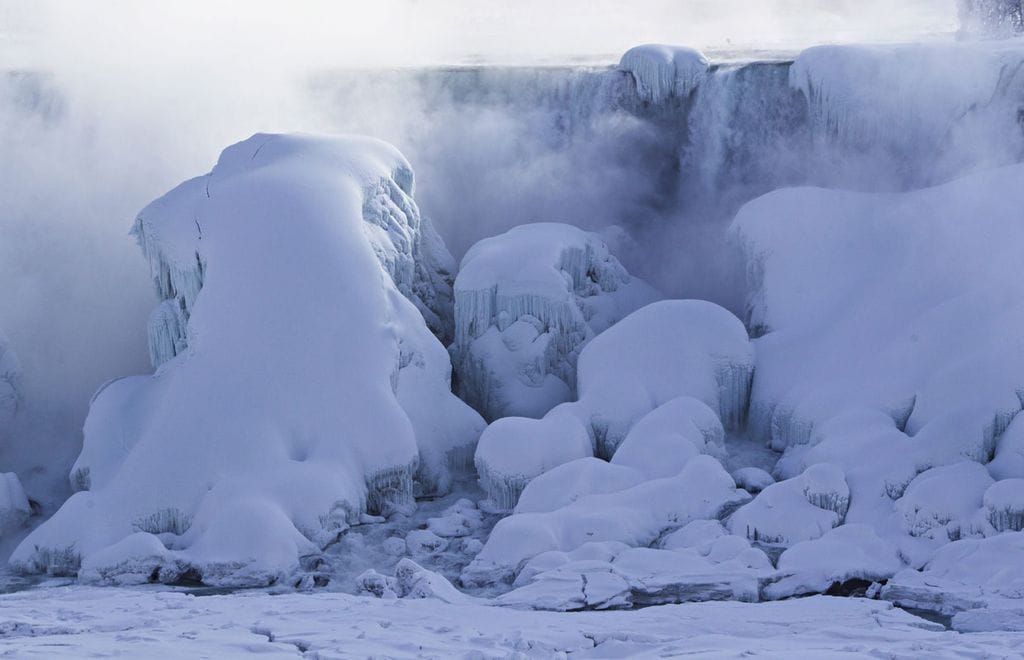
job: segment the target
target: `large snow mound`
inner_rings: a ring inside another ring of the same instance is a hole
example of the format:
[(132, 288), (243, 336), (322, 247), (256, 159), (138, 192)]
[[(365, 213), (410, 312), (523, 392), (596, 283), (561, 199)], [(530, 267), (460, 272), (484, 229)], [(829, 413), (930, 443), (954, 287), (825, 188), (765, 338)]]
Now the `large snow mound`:
[(477, 242), (464, 256), (455, 284), (455, 342), (452, 349), (459, 395), (489, 419), (515, 415), (538, 418), (558, 404), (575, 398), (577, 356), (588, 341), (630, 313), (660, 297), (654, 289), (642, 281), (629, 275), (599, 236), (565, 224), (541, 223), (518, 226), (503, 234)]
[[(211, 584), (265, 584), (280, 580), (368, 512), (382, 513), (411, 506), (414, 492), (444, 491), (450, 478), (449, 463), (466, 464), (484, 423), (450, 392), (450, 363), (443, 345), (430, 333), (418, 308), (445, 297), (421, 275), (436, 263), (416, 264), (417, 245), (426, 250), (412, 198), (413, 174), (405, 159), (388, 144), (366, 138), (256, 135), (225, 150), (210, 174), (185, 182), (141, 211), (134, 230), (153, 268), (162, 302), (150, 328), (156, 357), (165, 359), (154, 375), (112, 381), (95, 396), (86, 424), (84, 449), (73, 469), (73, 482), (82, 489), (16, 550), (10, 561), (16, 570), (74, 574), (82, 563), (91, 575), (114, 581), (119, 573), (170, 581), (185, 573)], [(176, 330), (166, 320), (184, 323)]]

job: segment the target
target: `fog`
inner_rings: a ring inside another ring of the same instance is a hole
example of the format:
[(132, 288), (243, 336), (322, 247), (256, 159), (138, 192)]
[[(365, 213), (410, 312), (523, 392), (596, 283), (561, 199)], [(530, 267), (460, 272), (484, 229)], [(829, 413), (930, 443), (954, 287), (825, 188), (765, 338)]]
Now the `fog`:
[[(595, 229), (618, 223), (635, 235), (636, 246), (623, 246), (625, 260), (672, 295), (699, 295), (738, 305), (721, 241), (720, 220), (732, 207), (680, 210), (677, 155), (668, 137), (673, 127), (621, 112), (574, 118), (572, 100), (558, 96), (561, 83), (537, 82), (537, 107), (513, 99), (524, 69), (501, 69), (462, 89), (393, 68), (478, 64), (610, 65), (630, 46), (647, 42), (685, 43), (729, 59), (742, 52), (785, 53), (814, 43), (948, 38), (955, 29), (954, 0), (861, 0), (522, 1), (434, 0), (352, 2), (103, 2), (0, 0), (0, 321), (25, 369), (27, 424), (21, 440), (73, 458), (90, 394), (107, 379), (149, 371), (145, 334), (146, 318), (155, 301), (146, 266), (127, 230), (140, 207), (182, 180), (209, 170), (221, 148), (258, 131), (364, 131), (395, 143), (414, 164), (421, 207), (433, 219), (457, 257), (475, 240), (524, 222), (556, 219)], [(16, 450), (0, 457), (19, 470)], [(656, 244), (658, 262), (643, 251)]]

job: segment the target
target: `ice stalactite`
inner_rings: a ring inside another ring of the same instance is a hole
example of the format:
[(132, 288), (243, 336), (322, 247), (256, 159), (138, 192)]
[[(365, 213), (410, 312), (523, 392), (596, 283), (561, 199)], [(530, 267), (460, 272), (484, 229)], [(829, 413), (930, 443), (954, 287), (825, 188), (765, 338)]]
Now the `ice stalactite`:
[(996, 482), (985, 491), (983, 502), (989, 521), (998, 532), (1014, 531), (1018, 532), (1024, 530), (1024, 479), (1016, 478)]
[(690, 48), (652, 44), (635, 47), (626, 52), (621, 58), (618, 68), (631, 74), (635, 80), (637, 92), (643, 101), (656, 105), (661, 104), (672, 98), (685, 99), (705, 80), (709, 67), (708, 59), (700, 52)]

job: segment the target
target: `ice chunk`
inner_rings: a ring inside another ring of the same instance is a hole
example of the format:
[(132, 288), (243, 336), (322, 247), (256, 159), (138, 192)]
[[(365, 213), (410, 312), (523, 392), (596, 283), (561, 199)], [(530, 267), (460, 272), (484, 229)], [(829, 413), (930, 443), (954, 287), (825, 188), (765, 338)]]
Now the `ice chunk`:
[(743, 324), (726, 310), (712, 303), (695, 300), (670, 300), (651, 304), (630, 315), (597, 337), (582, 351), (578, 366), (579, 401), (569, 405), (581, 417), (588, 420), (595, 436), (598, 455), (610, 457), (636, 422), (656, 408), (681, 396), (697, 399), (715, 411), (726, 430), (739, 428), (745, 420), (753, 371), (754, 353)]
[(879, 582), (887, 580), (904, 567), (895, 544), (879, 537), (872, 527), (862, 524), (846, 524), (829, 531), (820, 538), (797, 543), (783, 552), (778, 561), (779, 578), (764, 588), (765, 598), (776, 599), (813, 593), (824, 593), (833, 585), (841, 584), (854, 579), (869, 582)]
[(616, 542), (634, 546), (648, 546), (665, 532), (694, 520), (715, 518), (749, 498), (747, 492), (736, 489), (733, 481), (716, 460), (709, 456), (700, 455), (691, 459), (676, 477), (648, 481), (618, 492), (585, 496), (566, 506), (551, 512), (515, 514), (498, 522), (482, 551), (463, 572), (461, 579), (467, 585), (485, 584), (511, 580), (520, 566), (528, 559), (552, 550), (570, 551), (589, 542)]
[(831, 529), (842, 524), (849, 506), (850, 494), (843, 472), (836, 466), (828, 464), (815, 464), (797, 477), (768, 486), (751, 502), (737, 510), (729, 519), (728, 526), (732, 532), (763, 544), (787, 546), (798, 542), (819, 538)]
[(947, 541), (971, 535), (979, 528), (979, 514), (986, 491), (994, 481), (982, 465), (969, 461), (964, 461), (952, 465), (935, 468), (925, 471), (911, 482), (902, 498), (896, 504), (896, 509), (902, 518), (904, 529), (912, 535)]
[(582, 347), (596, 335), (631, 312), (659, 298), (657, 292), (641, 280), (630, 276), (598, 236), (566, 224), (539, 223), (519, 226), (501, 235), (485, 239), (473, 246), (464, 256), (455, 285), (455, 343), (451, 348), (460, 396), (490, 420), (513, 415), (540, 417), (556, 405), (575, 398), (577, 358)]
[(479, 439), (475, 461), (481, 484), (488, 496), (488, 504), (496, 511), (510, 511), (514, 508), (523, 490), (532, 479), (560, 465), (592, 454), (590, 437), (578, 419), (569, 414), (561, 414), (556, 411), (539, 420), (516, 417), (502, 418), (489, 425)]
[(586, 457), (565, 463), (543, 473), (529, 482), (521, 494), (514, 509), (514, 513), (529, 513), (550, 512), (568, 505), (582, 497), (593, 494), (609, 493), (627, 489), (644, 481), (644, 475), (632, 468), (611, 464), (603, 460), (592, 457)]
[(659, 105), (672, 98), (683, 100), (687, 98), (707, 76), (709, 63), (703, 54), (696, 50), (684, 47), (650, 44), (631, 48), (622, 56), (618, 68), (631, 74), (634, 78), (638, 94), (642, 100), (655, 105)]
[(445, 489), (452, 462), (466, 464), (483, 421), (450, 392), (450, 362), (443, 346), (427, 327), (415, 301), (428, 308), (444, 297), (443, 285), (427, 283), (421, 269), (435, 270), (440, 245), (423, 246), (422, 225), (412, 201), (412, 169), (391, 146), (367, 138), (257, 135), (225, 150), (211, 173), (185, 183), (143, 209), (134, 225), (162, 298), (180, 309), (185, 335), (173, 335), (171, 323), (160, 323), (154, 346), (165, 352), (179, 343), (186, 348), (161, 364), (154, 376), (115, 380), (96, 394), (85, 429), (85, 444), (72, 473), (80, 491), (14, 551), (11, 566), (24, 571), (74, 572), (79, 562), (137, 532), (174, 535), (173, 558), (206, 583), (236, 586), (272, 584), (300, 569), (299, 557), (314, 555), (365, 514), (409, 509), (415, 491), (427, 493)]
[(616, 450), (611, 463), (637, 469), (649, 479), (675, 476), (691, 457), (700, 454), (707, 454), (721, 460), (725, 458), (724, 431), (716, 413), (701, 401), (690, 397), (680, 397), (666, 402), (644, 417), (632, 427), (623, 442)]
[(406, 545), (410, 554), (417, 557), (434, 554), (444, 551), (449, 546), (449, 540), (442, 537), (430, 529), (419, 529), (410, 531), (406, 536)]
[(386, 599), (404, 598), (415, 599), (437, 599), (447, 603), (467, 604), (481, 601), (460, 592), (441, 574), (425, 569), (408, 558), (403, 558), (396, 564), (394, 577), (385, 576), (371, 569), (360, 575), (356, 580), (357, 586), (362, 593)]
[(988, 488), (983, 497), (983, 502), (989, 522), (999, 532), (1024, 530), (1024, 479), (1018, 479), (1001, 480)]

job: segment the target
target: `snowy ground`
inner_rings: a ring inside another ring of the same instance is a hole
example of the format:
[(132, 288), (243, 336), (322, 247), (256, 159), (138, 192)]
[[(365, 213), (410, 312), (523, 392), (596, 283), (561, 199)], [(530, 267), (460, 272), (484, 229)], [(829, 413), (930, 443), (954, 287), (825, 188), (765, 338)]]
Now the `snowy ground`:
[(57, 587), (0, 596), (0, 654), (18, 657), (96, 657), (227, 658), (258, 653), (265, 657), (361, 658), (370, 657), (660, 657), (682, 655), (701, 657), (885, 657), (889, 658), (1020, 657), (1024, 652), (1024, 633), (964, 634), (952, 632), (879, 601), (817, 597), (765, 604), (709, 603), (656, 607), (638, 611), (571, 614), (509, 610), (477, 605), (450, 605), (431, 600), (388, 601), (328, 593), (277, 595), (258, 593), (203, 597), (144, 589)]

